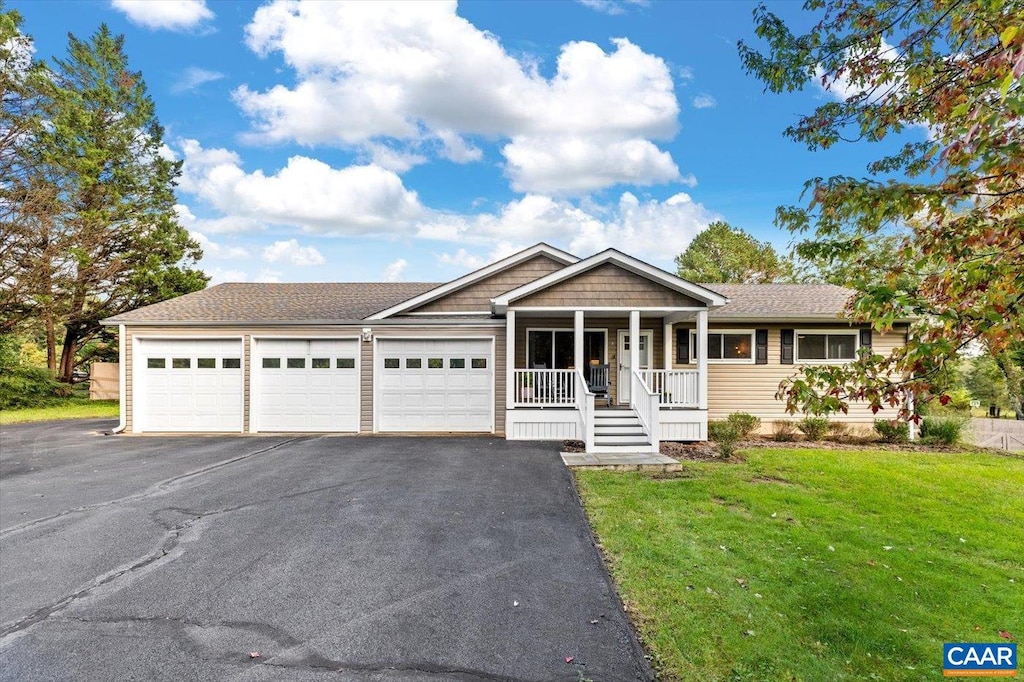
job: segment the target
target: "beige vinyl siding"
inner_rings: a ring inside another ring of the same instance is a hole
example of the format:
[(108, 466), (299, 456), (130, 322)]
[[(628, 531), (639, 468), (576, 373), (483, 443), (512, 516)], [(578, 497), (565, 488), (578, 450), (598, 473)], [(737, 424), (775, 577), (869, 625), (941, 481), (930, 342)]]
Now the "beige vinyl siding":
[(607, 263), (558, 283), (513, 302), (514, 308), (555, 306), (580, 307), (600, 306), (607, 307), (703, 307), (702, 303), (687, 296), (611, 263)]
[[(763, 365), (719, 363), (709, 362), (708, 373), (708, 395), (709, 419), (723, 419), (733, 412), (747, 412), (762, 419), (762, 432), (770, 433), (773, 420), (803, 418), (802, 414), (790, 415), (785, 412), (785, 402), (774, 399), (780, 382), (796, 373), (800, 364), (781, 364), (781, 329), (786, 328), (802, 330), (850, 331), (851, 327), (846, 325), (802, 323), (784, 324), (716, 324), (712, 322), (709, 326), (710, 331), (734, 329), (768, 329), (768, 363)], [(832, 415), (830, 419), (866, 426), (871, 425), (877, 416), (895, 416), (894, 409), (873, 415), (868, 407), (854, 403), (850, 407), (849, 414)], [(873, 333), (872, 348), (880, 354), (887, 355), (895, 348), (905, 343), (905, 331), (900, 329), (888, 334)], [(693, 326), (679, 325), (674, 330), (674, 334), (681, 332), (689, 333)], [(695, 368), (696, 364), (674, 364), (675, 368)]]
[[(495, 338), (494, 372), (495, 376), (495, 432), (503, 436), (505, 425), (505, 329), (503, 325), (471, 327), (427, 327), (410, 325), (379, 327), (363, 324), (357, 326), (317, 326), (309, 325), (285, 327), (276, 326), (239, 328), (227, 326), (198, 327), (194, 326), (168, 327), (131, 326), (126, 328), (126, 404), (124, 408), (126, 415), (126, 432), (132, 432), (133, 374), (132, 340), (135, 336), (173, 338), (230, 338), (244, 337), (244, 429), (249, 430), (252, 344), (253, 337), (320, 337), (359, 338), (362, 327), (369, 326), (376, 338), (412, 337), (437, 338), (453, 338), (470, 336)], [(372, 433), (373, 427), (373, 341), (360, 343), (360, 411), (361, 433)]]
[(490, 302), (492, 298), (540, 278), (564, 267), (562, 264), (544, 255), (537, 256), (422, 306), (416, 308), (411, 312), (489, 312), (491, 308)]
[[(494, 386), (495, 398), (494, 402), (495, 434), (504, 435), (505, 429), (506, 383), (506, 370), (505, 325), (472, 327), (468, 326), (438, 328), (409, 325), (372, 328), (375, 339), (400, 338), (437, 338), (494, 337)], [(361, 433), (373, 433), (373, 343), (362, 342), (361, 347), (361, 378), (362, 382), (361, 405)]]
[[(607, 360), (610, 370), (610, 397), (613, 403), (617, 401), (618, 343), (618, 331), (629, 329), (629, 319), (625, 316), (617, 318), (585, 316), (585, 328), (589, 330), (607, 330)], [(574, 327), (574, 319), (570, 317), (538, 317), (516, 316), (515, 368), (527, 368), (527, 334), (529, 329), (554, 329), (572, 331)], [(653, 344), (651, 360), (653, 368), (663, 368), (663, 321), (659, 318), (641, 318), (641, 330), (651, 330), (653, 334)]]

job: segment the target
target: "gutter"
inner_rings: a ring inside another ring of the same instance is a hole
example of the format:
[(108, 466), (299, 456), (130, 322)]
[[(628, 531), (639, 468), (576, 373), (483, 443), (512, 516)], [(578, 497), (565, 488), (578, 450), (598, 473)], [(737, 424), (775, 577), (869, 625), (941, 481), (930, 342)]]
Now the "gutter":
[(123, 321), (114, 319), (101, 321), (104, 326), (117, 326), (122, 327), (127, 324), (136, 327), (244, 327), (279, 326), (284, 327), (307, 326), (359, 327), (414, 326), (505, 326), (504, 319), (491, 316), (482, 316), (478, 318), (434, 319), (419, 317), (413, 319), (405, 318), (390, 318), (379, 320), (367, 320), (363, 319), (351, 320), (326, 319), (294, 320), (129, 320)]

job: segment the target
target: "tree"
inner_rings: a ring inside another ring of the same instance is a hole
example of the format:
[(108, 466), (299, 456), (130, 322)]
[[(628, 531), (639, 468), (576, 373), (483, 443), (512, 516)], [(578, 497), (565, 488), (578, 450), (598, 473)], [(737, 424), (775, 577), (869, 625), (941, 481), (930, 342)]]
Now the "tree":
[(684, 252), (675, 258), (680, 277), (691, 281), (709, 283), (762, 283), (778, 281), (790, 272), (785, 259), (780, 258), (770, 243), (758, 241), (742, 229), (733, 227), (725, 222), (717, 221), (712, 223), (693, 240)]
[(867, 400), (875, 411), (886, 405), (898, 407), (901, 417), (915, 418), (906, 397), (930, 400), (929, 378), (977, 338), (997, 354), (1024, 336), (1024, 153), (1021, 142), (1021, 118), (1024, 114), (1024, 31), (1020, 1), (948, 0), (897, 3), (890, 0), (809, 0), (803, 7), (814, 15), (811, 31), (796, 36), (782, 20), (762, 6), (754, 11), (757, 35), (768, 44), (765, 54), (742, 42), (738, 48), (745, 70), (763, 81), (770, 92), (799, 91), (815, 81), (841, 99), (823, 103), (784, 132), (813, 151), (843, 144), (894, 142), (868, 168), (865, 177), (840, 176), (811, 178), (805, 185), (806, 205), (779, 207), (775, 222), (799, 234), (807, 234), (819, 257), (855, 263), (879, 235), (893, 235), (895, 241), (885, 269), (872, 281), (859, 281), (848, 311), (856, 318), (884, 331), (900, 320), (914, 320), (906, 347), (886, 357), (869, 353), (853, 364), (805, 368), (779, 390), (790, 410), (824, 408), (846, 410), (850, 399)]
[(140, 73), (129, 71), (122, 36), (113, 36), (104, 24), (87, 42), (69, 34), (68, 58), (54, 61), (51, 91), (42, 99), (41, 114), (48, 123), (35, 134), (23, 154), (33, 159), (28, 181), (48, 189), (51, 201), (35, 222), (28, 248), (36, 255), (16, 270), (15, 282), (25, 283), (34, 313), (63, 331), (59, 376), (70, 382), (80, 347), (99, 332), (102, 318), (205, 287), (208, 277), (191, 266), (202, 256), (199, 246), (176, 221), (174, 187), (181, 165), (163, 153), (162, 130)]
[(995, 361), (1002, 374), (1005, 381), (1006, 395), (1015, 414), (1016, 420), (1024, 420), (1024, 343), (1013, 344), (1009, 349), (995, 355)]

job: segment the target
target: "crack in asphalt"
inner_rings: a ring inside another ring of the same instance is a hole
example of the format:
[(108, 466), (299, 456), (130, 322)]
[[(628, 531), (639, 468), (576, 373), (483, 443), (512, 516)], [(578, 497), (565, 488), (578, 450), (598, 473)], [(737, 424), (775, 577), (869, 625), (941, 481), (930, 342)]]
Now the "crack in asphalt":
[(231, 458), (155, 483), (141, 492), (115, 499), (65, 510), (52, 515), (0, 530), (0, 539), (40, 525), (52, 522), (70, 515), (109, 507), (140, 500), (173, 491), (179, 485), (192, 479), (265, 453), (273, 451), (290, 444), (311, 439), (308, 437), (298, 437), (281, 441), (271, 446)]
[[(288, 655), (295, 649), (306, 646), (305, 642), (294, 637), (278, 627), (265, 623), (253, 621), (223, 621), (206, 623), (193, 619), (163, 616), (127, 616), (111, 618), (91, 618), (75, 616), (62, 616), (57, 620), (87, 624), (168, 625), (175, 628), (181, 642), (202, 659), (222, 663), (230, 663), (248, 668), (258, 665), (284, 669), (303, 669), (333, 673), (371, 673), (376, 672), (421, 673), (427, 675), (439, 675), (466, 681), (541, 682), (524, 678), (516, 678), (484, 670), (425, 662), (390, 662), (358, 663), (332, 659), (316, 653), (311, 653), (289, 660)], [(212, 652), (201, 643), (188, 636), (186, 628), (209, 629), (225, 628), (235, 630), (242, 630), (265, 636), (283, 648), (284, 652), (266, 658), (250, 659), (246, 650), (217, 652)]]

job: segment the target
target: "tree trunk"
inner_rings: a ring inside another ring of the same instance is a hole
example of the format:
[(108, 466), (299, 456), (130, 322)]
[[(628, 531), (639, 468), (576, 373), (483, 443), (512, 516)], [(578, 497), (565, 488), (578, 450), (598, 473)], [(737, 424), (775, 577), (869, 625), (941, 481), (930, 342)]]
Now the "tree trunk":
[(78, 342), (77, 335), (69, 328), (65, 334), (64, 342), (61, 355), (59, 375), (59, 380), (67, 383), (71, 383), (73, 379), (73, 374), (75, 367), (75, 360)]
[(1024, 420), (1024, 368), (1018, 363), (1010, 352), (1003, 352), (995, 356), (996, 363), (1005, 376), (1008, 397), (1017, 420)]
[(55, 331), (52, 310), (47, 312), (45, 321), (46, 327), (46, 336), (47, 366), (51, 375), (55, 375), (57, 370), (55, 344), (56, 346)]

